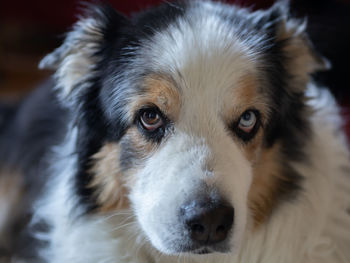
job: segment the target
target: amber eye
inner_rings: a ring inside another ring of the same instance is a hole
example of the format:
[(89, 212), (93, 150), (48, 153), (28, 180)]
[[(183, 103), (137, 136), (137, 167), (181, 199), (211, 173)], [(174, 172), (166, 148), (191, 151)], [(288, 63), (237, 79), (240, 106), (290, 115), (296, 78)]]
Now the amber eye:
[(140, 116), (140, 121), (144, 129), (148, 130), (149, 131), (154, 131), (161, 127), (164, 123), (162, 118), (158, 111), (155, 109), (147, 109), (143, 111), (142, 112)]

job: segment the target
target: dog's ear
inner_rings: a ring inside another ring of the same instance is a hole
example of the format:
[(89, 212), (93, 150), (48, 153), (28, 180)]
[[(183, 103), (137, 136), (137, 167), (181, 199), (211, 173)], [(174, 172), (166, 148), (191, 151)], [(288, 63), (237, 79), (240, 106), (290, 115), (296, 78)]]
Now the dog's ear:
[(267, 35), (266, 52), (270, 54), (271, 60), (276, 61), (277, 59), (289, 76), (297, 80), (296, 86), (302, 87), (309, 80), (309, 75), (315, 72), (329, 69), (331, 65), (327, 60), (317, 53), (306, 32), (306, 27), (307, 23), (306, 19), (297, 19), (290, 16), (288, 0), (279, 0), (269, 9), (261, 11), (252, 12), (252, 18), (258, 30), (264, 31)]
[(86, 85), (83, 83), (93, 76), (96, 65), (101, 62), (102, 56), (102, 52), (108, 41), (112, 41), (114, 38), (118, 38), (118, 35), (129, 22), (127, 18), (117, 12), (109, 5), (97, 5), (85, 4), (83, 14), (75, 24), (70, 32), (66, 36), (63, 44), (51, 53), (43, 58), (39, 65), (39, 69), (49, 69), (56, 70), (57, 89), (61, 100), (69, 100), (80, 92)]

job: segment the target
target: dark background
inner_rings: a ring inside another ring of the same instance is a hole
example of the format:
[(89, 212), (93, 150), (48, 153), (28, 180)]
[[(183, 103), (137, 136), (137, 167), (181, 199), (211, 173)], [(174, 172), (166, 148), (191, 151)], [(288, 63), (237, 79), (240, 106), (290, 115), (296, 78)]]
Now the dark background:
[[(76, 20), (79, 12), (80, 1), (62, 0), (58, 1), (38, 0), (13, 0), (0, 3), (0, 96), (8, 98), (18, 97), (28, 92), (53, 72), (37, 70), (37, 65), (41, 58), (60, 44), (64, 34)], [(290, 0), (293, 14), (300, 17), (306, 16), (308, 20), (308, 32), (317, 50), (331, 61), (333, 66), (331, 71), (325, 72), (315, 76), (317, 80), (329, 87), (343, 106), (344, 118), (350, 119), (350, 86), (348, 78), (350, 77), (350, 51), (350, 0)], [(109, 2), (118, 10), (124, 14), (128, 15), (163, 1), (159, 0), (110, 0)], [(228, 0), (227, 2), (235, 3), (242, 6), (249, 6), (255, 9), (266, 8), (273, 4), (274, 0)], [(350, 136), (350, 120), (348, 130)]]

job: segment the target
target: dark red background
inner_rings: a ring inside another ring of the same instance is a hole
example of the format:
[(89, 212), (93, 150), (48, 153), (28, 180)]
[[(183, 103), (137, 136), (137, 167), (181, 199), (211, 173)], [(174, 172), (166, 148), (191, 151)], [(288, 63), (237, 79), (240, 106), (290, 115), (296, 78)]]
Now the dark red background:
[[(1, 9), (0, 14), (1, 20), (14, 20), (21, 23), (22, 22), (42, 25), (59, 28), (66, 27), (73, 23), (76, 17), (77, 11), (80, 1), (60, 0), (62, 1), (36, 0), (21, 0), (19, 1), (5, 1), (1, 5)], [(110, 0), (109, 3), (121, 12), (128, 15), (150, 6), (158, 4), (165, 1), (159, 0)], [(235, 3), (247, 6), (253, 6), (256, 8), (260, 8), (267, 7), (273, 3), (273, 0), (229, 0), (224, 2)]]

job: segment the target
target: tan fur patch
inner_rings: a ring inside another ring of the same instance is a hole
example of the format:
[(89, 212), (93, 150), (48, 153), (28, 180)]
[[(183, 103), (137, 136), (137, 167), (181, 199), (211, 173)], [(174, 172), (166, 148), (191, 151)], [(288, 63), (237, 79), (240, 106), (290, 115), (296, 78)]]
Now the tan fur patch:
[(21, 206), (21, 202), (24, 195), (23, 183), (22, 178), (19, 173), (13, 172), (0, 172), (0, 246), (6, 246), (6, 239), (9, 238), (8, 228), (9, 224), (13, 223), (15, 218), (18, 216), (21, 211), (19, 211)]
[(253, 215), (255, 227), (260, 226), (271, 214), (278, 201), (278, 194), (279, 192), (278, 183), (280, 179), (285, 180), (289, 180), (286, 178), (282, 178), (283, 174), (281, 170), (279, 159), (280, 154), (280, 148), (278, 144), (272, 148), (267, 150), (262, 150), (261, 154), (260, 159), (253, 168), (253, 180), (248, 197), (248, 203)]
[[(93, 179), (89, 186), (90, 187), (95, 190), (95, 195), (100, 208), (99, 207), (100, 212), (109, 212), (122, 209), (125, 209), (129, 207), (128, 190), (133, 181), (132, 172), (122, 172), (120, 168), (120, 146), (116, 143), (106, 143), (101, 149), (101, 150), (92, 157), (93, 165), (89, 172), (93, 175)], [(135, 159), (129, 160), (134, 163), (134, 167), (130, 170), (134, 170), (138, 164), (137, 162), (151, 155), (150, 153), (154, 150), (154, 146), (152, 143), (145, 140), (136, 127), (131, 127), (123, 137), (120, 143), (124, 143), (130, 146), (129, 147), (128, 151), (132, 151), (130, 155), (135, 154)]]
[(268, 115), (268, 101), (266, 97), (261, 94), (259, 90), (259, 86), (257, 78), (253, 73), (245, 75), (238, 80), (237, 85), (232, 89), (233, 91), (230, 99), (226, 101), (227, 105), (223, 108), (232, 108), (232, 104), (235, 107), (230, 111), (226, 111), (223, 116), (224, 120), (230, 124), (235, 118), (236, 120), (245, 110), (254, 108), (260, 111), (263, 121)]
[(256, 78), (252, 74), (248, 74), (241, 78), (238, 83), (239, 87), (237, 90), (238, 94), (236, 95), (238, 96), (241, 103), (248, 103), (255, 100), (255, 99), (258, 95), (258, 92), (257, 87), (258, 87)]
[(287, 44), (283, 47), (283, 52), (288, 55), (286, 57), (290, 58), (285, 66), (287, 70), (296, 82), (293, 88), (299, 91), (302, 91), (309, 80), (309, 74), (318, 71), (329, 69), (329, 63), (315, 52), (312, 45), (305, 32), (306, 23), (302, 23), (298, 20), (294, 19), (290, 19), (287, 21), (282, 21), (277, 34), (277, 41), (279, 42), (286, 41)]
[(150, 141), (145, 140), (145, 139), (140, 133), (136, 127), (132, 127), (127, 131), (125, 137), (124, 135), (123, 141), (127, 141), (128, 144), (130, 144), (131, 148), (137, 156), (137, 159), (143, 159), (151, 155), (151, 152), (154, 151), (155, 147), (156, 147), (155, 144)]
[(141, 95), (137, 97), (132, 103), (131, 108), (131, 112), (135, 112), (143, 106), (148, 105), (155, 105), (168, 117), (175, 122), (178, 118), (180, 110), (180, 104), (181, 104), (179, 91), (178, 90), (169, 78), (165, 76), (151, 75), (145, 79), (144, 84), (146, 91)]
[(107, 212), (115, 210), (127, 208), (129, 204), (127, 196), (126, 180), (120, 170), (119, 163), (119, 146), (115, 143), (109, 143), (104, 145), (100, 151), (93, 156), (93, 162), (94, 164), (89, 172), (93, 174), (93, 180), (89, 187), (96, 189), (96, 193), (97, 201), (100, 206), (100, 212)]
[(262, 143), (263, 137), (263, 133), (261, 127), (255, 136), (248, 144), (244, 145), (242, 145), (243, 151), (245, 155), (246, 158), (254, 165), (257, 161), (260, 156), (261, 153), (260, 148), (263, 142)]

